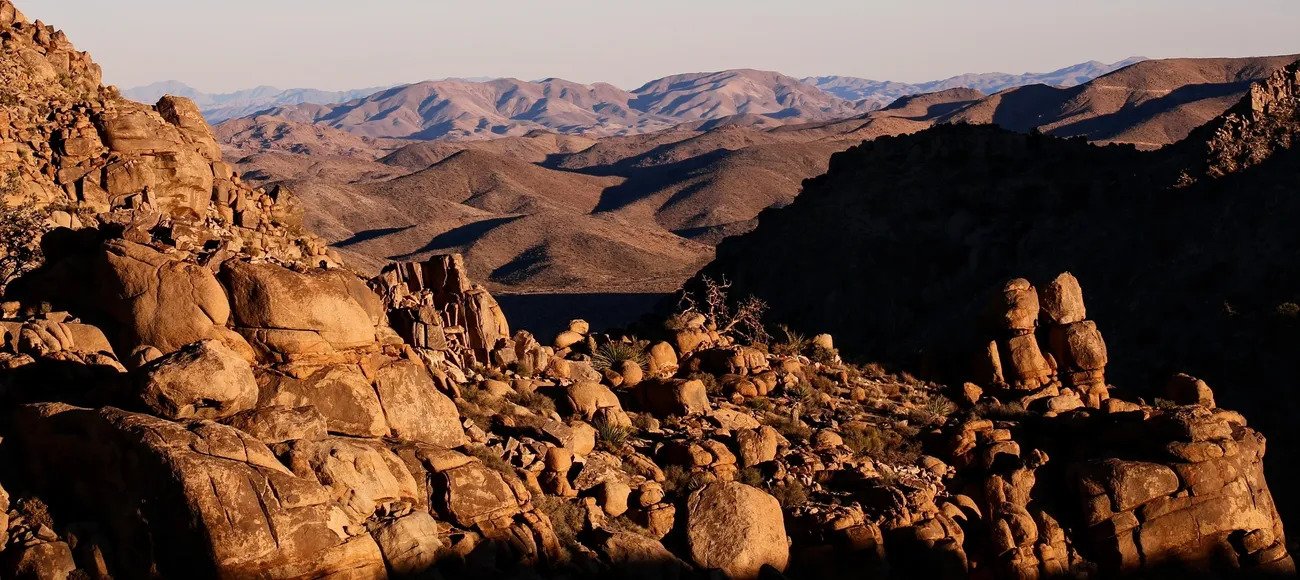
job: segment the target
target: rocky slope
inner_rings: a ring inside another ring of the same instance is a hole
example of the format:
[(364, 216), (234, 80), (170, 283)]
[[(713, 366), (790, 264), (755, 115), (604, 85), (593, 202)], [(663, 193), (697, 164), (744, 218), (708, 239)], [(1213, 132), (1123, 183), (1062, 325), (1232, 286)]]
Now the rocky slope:
[[(990, 306), (991, 324), (972, 318), (944, 319), (985, 339), (969, 353), (984, 364), (950, 387), (843, 362), (830, 335), (763, 340), (753, 305), (732, 311), (715, 285), (642, 340), (597, 332), (578, 319), (551, 339), (513, 331), (490, 292), (472, 282), (458, 254), (393, 264), (364, 281), (291, 227), (296, 213), (283, 193), (262, 194), (219, 172), (210, 132), (189, 100), (165, 97), (154, 109), (124, 102), (97, 84), (94, 65), (51, 29), (27, 22), (8, 0), (0, 0), (5, 86), (23, 89), (1, 109), (14, 127), (0, 140), (18, 162), (14, 189), (48, 196), (24, 206), (66, 223), (43, 236), (44, 261), (5, 288), (0, 310), (0, 575), (19, 578), (205, 577), (312, 578), (459, 577), (507, 578), (688, 577), (956, 577), (1148, 574), (1178, 569), (1204, 573), (1295, 573), (1282, 526), (1263, 475), (1265, 440), (1237, 413), (1219, 408), (1208, 384), (1178, 375), (1160, 406), (1145, 405), (1106, 384), (1107, 350), (1074, 278), (1063, 274), (1042, 287), (1042, 302), (1030, 282), (1013, 279)], [(151, 169), (148, 183), (108, 182), (105, 206), (77, 198), (62, 172), (75, 158), (64, 145), (68, 136), (103, 139), (85, 163), (115, 176), (114, 162)], [(88, 75), (59, 89), (38, 81), (48, 69)], [(163, 172), (157, 163), (193, 152), (192, 172)], [(145, 128), (126, 133), (108, 118), (129, 110)], [(1232, 126), (1260, 135), (1269, 129), (1245, 112)], [(73, 125), (64, 110), (82, 111), (92, 123)], [(579, 196), (535, 203), (592, 203)]]
[(1191, 130), (1218, 116), (1239, 100), (1250, 85), (1298, 59), (1300, 55), (1227, 59), (1171, 59), (1143, 61), (1075, 87), (1065, 88), (1031, 85), (1005, 91), (946, 116), (942, 122), (991, 123), (1016, 131), (1037, 130), (1062, 137), (1081, 136), (1098, 143), (1130, 143), (1145, 149), (1159, 148), (1185, 138)]
[[(1159, 369), (1184, 369), (1231, 387), (1223, 399), (1248, 412), (1284, 450), (1295, 449), (1294, 403), (1273, 396), (1274, 388), (1289, 389), (1298, 329), (1292, 312), (1300, 291), (1300, 274), (1290, 262), (1297, 245), (1291, 224), (1297, 163), (1296, 64), (1255, 86), (1239, 104), (1179, 145), (1149, 153), (976, 126), (944, 126), (911, 136), (877, 139), (834, 157), (829, 173), (812, 181), (790, 207), (763, 214), (754, 233), (724, 242), (707, 272), (733, 280), (737, 291), (767, 299), (776, 318), (840, 332), (853, 349), (883, 360), (936, 364), (975, 339), (947, 322), (979, 316), (981, 292), (1020, 271), (1042, 277), (1067, 268), (1104, 295), (1089, 311), (1097, 320), (1124, 322), (1110, 337), (1112, 345), (1131, 356), (1116, 361), (1117, 377), (1137, 390), (1158, 382)], [(1285, 461), (1272, 475), (1296, 481)], [(1283, 497), (1287, 514), (1296, 514), (1294, 500)]]

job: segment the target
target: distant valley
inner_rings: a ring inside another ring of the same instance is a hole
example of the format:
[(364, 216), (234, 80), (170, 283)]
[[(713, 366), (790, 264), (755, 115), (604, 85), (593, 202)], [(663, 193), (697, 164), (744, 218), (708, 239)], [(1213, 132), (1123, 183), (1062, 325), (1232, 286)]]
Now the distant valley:
[[(788, 205), (800, 193), (802, 181), (826, 172), (832, 153), (880, 136), (910, 134), (940, 123), (995, 124), (1024, 133), (1037, 128), (1062, 136), (1080, 136), (1099, 143), (1129, 143), (1148, 150), (1177, 141), (1240, 98), (1248, 84), (1291, 62), (1295, 57), (1144, 60), (1076, 86), (1019, 85), (991, 95), (963, 86), (903, 97), (870, 112), (791, 77), (757, 71), (737, 71), (670, 77), (629, 93), (610, 86), (589, 87), (552, 80), (538, 83), (443, 81), (388, 90), (341, 105), (291, 105), (220, 123), (215, 129), (229, 159), (249, 181), (268, 187), (283, 185), (306, 200), (308, 225), (346, 254), (353, 265), (373, 272), (392, 259), (414, 259), (450, 250), (465, 253), (473, 275), (499, 292), (616, 293), (670, 292), (710, 259), (721, 239), (751, 230), (763, 209)], [(480, 123), (507, 125), (509, 118), (484, 105), (511, 102), (533, 119), (494, 138), (471, 135)], [(468, 95), (431, 108), (417, 106), (450, 86)], [(461, 125), (443, 118), (452, 110), (495, 118)], [(464, 139), (451, 139), (425, 126), (460, 126)], [(395, 138), (422, 132), (425, 140)], [(596, 104), (616, 100), (628, 104), (608, 107)], [(784, 119), (776, 118), (783, 111), (800, 111)]]

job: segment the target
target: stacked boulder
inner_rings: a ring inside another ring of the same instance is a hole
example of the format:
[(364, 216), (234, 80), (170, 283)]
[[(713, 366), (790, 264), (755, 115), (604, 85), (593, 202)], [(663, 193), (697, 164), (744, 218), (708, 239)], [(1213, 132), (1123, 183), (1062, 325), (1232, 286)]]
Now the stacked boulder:
[(370, 284), (382, 296), (391, 321), (409, 343), (425, 351), (445, 351), (462, 368), (469, 368), (477, 364), (506, 364), (518, 358), (505, 317), (499, 305), (487, 290), (470, 281), (462, 257), (458, 254), (434, 256), (423, 262), (406, 262), (390, 264)]
[[(1055, 410), (1066, 410), (1080, 404), (1098, 408), (1110, 397), (1104, 376), (1108, 360), (1106, 346), (1095, 323), (1087, 319), (1079, 282), (1069, 272), (1061, 274), (1045, 287), (1041, 294), (1027, 279), (1016, 279), (1007, 283), (992, 306), (992, 318), (1001, 337), (989, 342), (982, 353), (980, 380), (1015, 397), (1024, 405), (1043, 398)], [(1045, 330), (1048, 347), (1044, 352), (1039, 339), (1040, 320)]]

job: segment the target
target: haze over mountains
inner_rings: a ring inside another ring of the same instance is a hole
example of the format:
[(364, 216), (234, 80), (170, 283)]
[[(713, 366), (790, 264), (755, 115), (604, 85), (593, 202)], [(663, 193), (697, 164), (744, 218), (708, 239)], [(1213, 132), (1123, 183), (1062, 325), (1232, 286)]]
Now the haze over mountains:
[(366, 96), (377, 91), (382, 87), (367, 88), (345, 91), (327, 91), (305, 88), (290, 89), (286, 90), (268, 86), (263, 86), (227, 93), (205, 93), (178, 81), (165, 81), (123, 90), (123, 96), (144, 103), (155, 102), (164, 95), (182, 96), (193, 100), (201, 109), (206, 120), (214, 124), (229, 119), (248, 115), (268, 107), (304, 103), (322, 103), (341, 102)]
[[(386, 88), (382, 87), (344, 91), (326, 91), (303, 88), (285, 90), (265, 86), (228, 93), (205, 93), (178, 81), (166, 81), (123, 90), (124, 97), (151, 103), (167, 93), (195, 100), (211, 124), (275, 109), (297, 105), (332, 105), (362, 99), (361, 111), (387, 110), (384, 106), (407, 104), (412, 97), (435, 97), (435, 103), (421, 103), (425, 109), (444, 107), (452, 110), (416, 125), (441, 137), (479, 135), (491, 128), (496, 134), (522, 134), (543, 125), (550, 130), (579, 130), (601, 121), (616, 124), (606, 132), (621, 134), (633, 130), (655, 130), (685, 121), (725, 117), (738, 114), (766, 115), (776, 119), (837, 117), (853, 111), (863, 112), (883, 107), (900, 97), (955, 88), (974, 88), (990, 94), (1007, 88), (1037, 83), (1069, 87), (1143, 59), (1136, 57), (1108, 65), (1094, 60), (1046, 73), (971, 73), (919, 84), (871, 80), (845, 76), (808, 77), (800, 80), (776, 73), (742, 70), (677, 75), (651, 81), (630, 93), (600, 82), (589, 86), (556, 79), (527, 82), (514, 79), (447, 79)], [(269, 113), (295, 120), (344, 124), (358, 117), (349, 104), (346, 114), (330, 106), (327, 113), (310, 106), (301, 111), (277, 110)], [(396, 129), (378, 130), (368, 129), (369, 136), (402, 137)], [(468, 121), (475, 112), (490, 124), (485, 128)], [(505, 123), (503, 116), (522, 126), (505, 132), (499, 129)], [(573, 106), (586, 110), (586, 114), (573, 110)], [(412, 125), (398, 124), (405, 129), (413, 129)]]
[(1131, 57), (1114, 63), (1108, 64), (1093, 60), (1045, 73), (1025, 73), (1017, 75), (1002, 73), (970, 73), (935, 81), (913, 84), (890, 81), (882, 81), (846, 76), (820, 76), (803, 78), (804, 82), (812, 84), (837, 97), (857, 103), (865, 103), (882, 107), (902, 97), (957, 88), (975, 89), (987, 94), (1022, 86), (1038, 84), (1060, 87), (1069, 87), (1081, 84), (1129, 65), (1146, 60), (1146, 57)]

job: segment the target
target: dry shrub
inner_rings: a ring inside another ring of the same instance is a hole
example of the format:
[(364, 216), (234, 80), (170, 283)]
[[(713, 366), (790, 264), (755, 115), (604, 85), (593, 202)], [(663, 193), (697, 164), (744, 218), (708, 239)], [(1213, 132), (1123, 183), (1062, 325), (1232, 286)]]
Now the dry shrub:
[(678, 318), (677, 324), (679, 328), (670, 328), (670, 330), (680, 330), (684, 316), (694, 313), (703, 314), (709, 327), (716, 328), (719, 333), (737, 337), (749, 343), (770, 343), (770, 337), (763, 323), (763, 318), (768, 308), (765, 302), (752, 296), (733, 302), (730, 292), (732, 284), (724, 277), (717, 281), (708, 276), (702, 276), (700, 282), (701, 286), (700, 290), (683, 292), (679, 301), (679, 309), (683, 316)]

